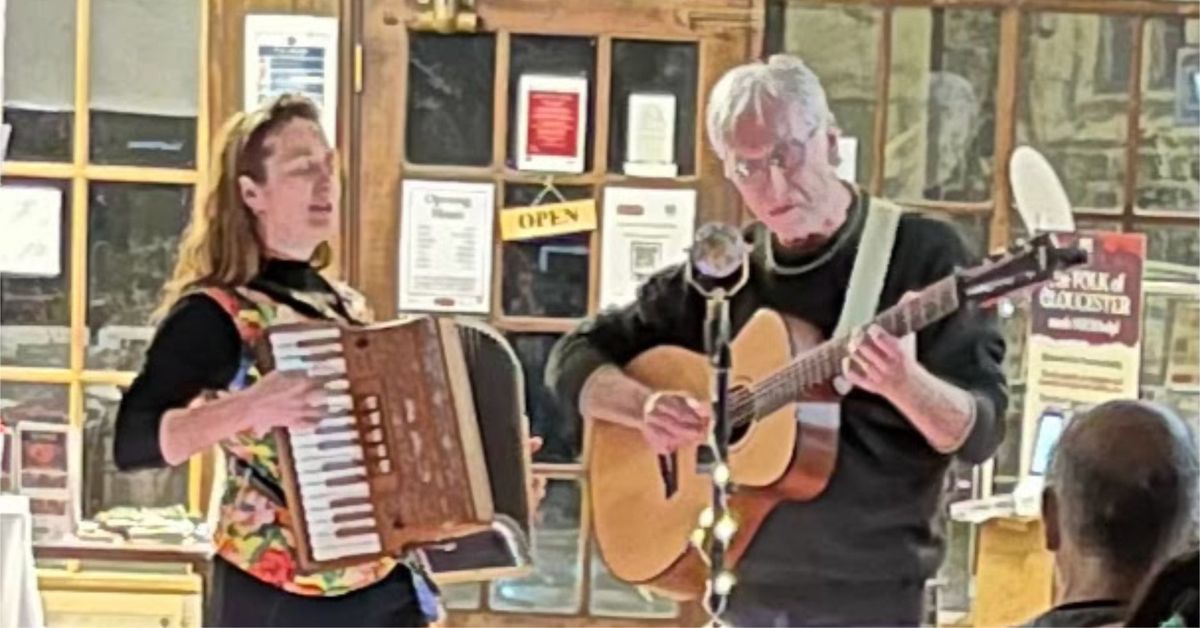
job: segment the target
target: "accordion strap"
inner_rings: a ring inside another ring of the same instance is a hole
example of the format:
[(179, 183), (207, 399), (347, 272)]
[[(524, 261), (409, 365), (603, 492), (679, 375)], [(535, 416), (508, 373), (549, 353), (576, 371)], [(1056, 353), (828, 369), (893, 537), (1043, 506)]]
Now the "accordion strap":
[[(253, 362), (252, 354), (254, 346), (262, 336), (264, 329), (259, 317), (243, 317), (242, 312), (246, 310), (259, 311), (258, 305), (237, 290), (217, 287), (211, 287), (201, 290), (225, 310), (234, 322), (243, 346), (243, 353), (237, 374), (230, 384), (231, 389), (245, 387), (247, 371)], [(226, 453), (229, 474), (243, 484), (252, 487), (280, 508), (286, 510), (287, 506), (285, 493), (276, 480), (267, 472), (237, 454), (222, 442), (222, 448)]]

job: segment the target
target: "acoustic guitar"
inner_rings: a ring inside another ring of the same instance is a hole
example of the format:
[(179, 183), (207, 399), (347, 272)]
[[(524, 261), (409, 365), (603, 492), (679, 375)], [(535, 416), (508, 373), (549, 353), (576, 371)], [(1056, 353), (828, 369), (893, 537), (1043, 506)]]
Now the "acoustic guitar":
[[(735, 566), (769, 512), (782, 500), (811, 500), (822, 492), (833, 472), (838, 446), (839, 421), (836, 412), (796, 413), (799, 401), (837, 402), (839, 396), (832, 385), (847, 354), (847, 339), (824, 340), (811, 324), (764, 308), (755, 313), (733, 338), (728, 417), (733, 433), (727, 460), (735, 488), (728, 505), (739, 525), (726, 558), (728, 566)], [(697, 446), (684, 447), (663, 460), (650, 448), (639, 430), (589, 417), (589, 488), (596, 536), (602, 557), (615, 577), (677, 600), (697, 599), (704, 593), (709, 568), (691, 540), (702, 512), (711, 505), (711, 475), (696, 469)], [(970, 269), (960, 270), (877, 315), (873, 322), (898, 337), (917, 331), (965, 307), (990, 307), (1006, 294), (1041, 283), (1057, 272), (1086, 262), (1086, 252), (1076, 248), (1059, 248), (1050, 234), (1042, 234)], [(625, 366), (624, 373), (655, 390), (683, 391), (701, 400), (711, 399), (713, 375), (708, 356), (676, 346), (661, 346), (645, 351)]]

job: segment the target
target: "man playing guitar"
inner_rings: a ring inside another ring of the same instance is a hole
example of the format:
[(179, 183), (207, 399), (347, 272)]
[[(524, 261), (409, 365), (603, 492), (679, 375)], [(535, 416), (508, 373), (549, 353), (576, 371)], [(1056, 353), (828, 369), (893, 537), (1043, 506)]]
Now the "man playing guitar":
[[(770, 513), (739, 563), (728, 616), (737, 625), (916, 625), (920, 622), (924, 584), (942, 562), (943, 542), (935, 522), (944, 476), (953, 456), (975, 464), (990, 458), (1002, 440), (1006, 390), (1001, 366), (1005, 345), (993, 320), (965, 307), (912, 337), (899, 339), (874, 326), (852, 337), (850, 355), (843, 364), (844, 379), (855, 388), (841, 400), (837, 461), (826, 489), (812, 501), (782, 503)], [(836, 176), (838, 131), (818, 77), (796, 57), (780, 55), (733, 69), (718, 82), (710, 96), (707, 125), (711, 146), (724, 163), (727, 176), (758, 220), (745, 234), (752, 247), (749, 283), (733, 297), (730, 310), (734, 333), (761, 307), (799, 319), (829, 338), (838, 322), (859, 247), (877, 245), (860, 241), (872, 198)], [(550, 358), (546, 380), (563, 405), (585, 416), (637, 428), (660, 455), (706, 438), (710, 412), (708, 406), (684, 394), (653, 390), (625, 374), (620, 368), (645, 350), (665, 344), (703, 351), (704, 299), (686, 283), (683, 265), (660, 272), (642, 285), (636, 303), (599, 314), (561, 340)], [(951, 224), (907, 213), (899, 218), (892, 255), (878, 304), (881, 309), (971, 263), (972, 255)]]

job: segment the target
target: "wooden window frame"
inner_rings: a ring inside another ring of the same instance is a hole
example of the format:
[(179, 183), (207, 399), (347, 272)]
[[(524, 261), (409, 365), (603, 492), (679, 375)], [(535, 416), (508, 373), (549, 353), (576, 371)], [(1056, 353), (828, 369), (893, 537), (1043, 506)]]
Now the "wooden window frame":
[[(209, 12), (205, 0), (193, 0), (198, 8), (200, 22), (197, 63), (198, 69), (195, 167), (183, 169), (90, 164), (90, 109), (92, 0), (75, 0), (75, 42), (72, 158), (70, 162), (6, 161), (0, 166), (0, 176), (67, 181), (71, 189), (69, 259), (70, 349), (68, 366), (48, 368), (0, 365), (0, 381), (66, 385), (68, 389), (68, 422), (72, 429), (81, 430), (85, 413), (85, 388), (92, 385), (128, 386), (135, 376), (133, 372), (92, 369), (86, 367), (87, 348), (89, 183), (108, 182), (185, 185), (193, 186), (195, 203), (203, 202), (203, 191), (206, 183), (209, 147), (209, 120), (207, 102)], [(196, 455), (189, 460), (187, 505), (190, 515), (200, 515), (204, 509), (205, 495), (201, 489), (205, 455)]]
[[(768, 11), (781, 17), (788, 5), (873, 7), (880, 10), (882, 22), (878, 34), (876, 78), (876, 107), (871, 151), (873, 163), (868, 189), (873, 195), (882, 193), (885, 172), (892, 48), (892, 20), (895, 9), (908, 8), (993, 10), (999, 12), (999, 41), (996, 85), (994, 154), (990, 201), (954, 202), (905, 199), (894, 199), (914, 208), (939, 211), (956, 216), (990, 216), (989, 251), (1010, 245), (1014, 208), (1008, 173), (1008, 159), (1016, 146), (1017, 105), (1020, 88), (1020, 37), (1022, 17), (1037, 13), (1069, 13), (1108, 16), (1132, 16), (1134, 32), (1131, 45), (1126, 138), (1122, 207), (1117, 211), (1099, 211), (1081, 208), (1075, 212), (1076, 219), (1120, 221), (1124, 231), (1138, 231), (1138, 224), (1171, 225), (1195, 225), (1198, 216), (1159, 210), (1136, 210), (1137, 161), (1141, 138), (1141, 75), (1145, 26), (1148, 19), (1165, 17), (1200, 18), (1200, 3), (1163, 0), (814, 0), (770, 0)], [(768, 23), (768, 52), (782, 51), (785, 25), (782, 19)]]

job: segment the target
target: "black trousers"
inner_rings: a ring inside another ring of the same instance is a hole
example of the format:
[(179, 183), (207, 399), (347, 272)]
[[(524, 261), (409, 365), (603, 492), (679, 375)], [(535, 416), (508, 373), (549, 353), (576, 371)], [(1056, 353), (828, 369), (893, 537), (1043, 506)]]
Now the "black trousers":
[(385, 578), (372, 585), (341, 596), (319, 597), (295, 595), (261, 581), (219, 557), (214, 560), (205, 624), (209, 626), (362, 626), (427, 627), (408, 568), (399, 565)]
[(724, 619), (736, 626), (777, 627), (821, 626), (919, 626), (921, 621), (924, 592), (924, 583), (916, 581), (884, 581), (880, 582), (819, 582), (760, 585), (754, 584), (738, 584), (733, 588)]

